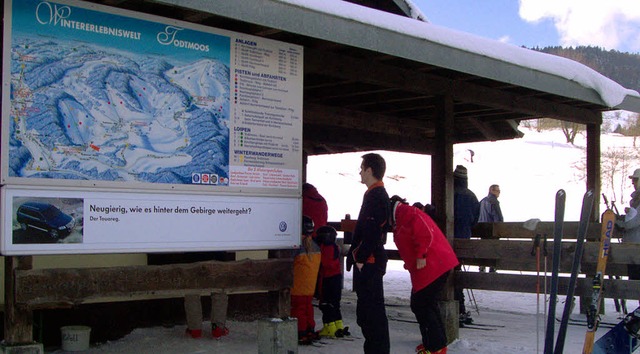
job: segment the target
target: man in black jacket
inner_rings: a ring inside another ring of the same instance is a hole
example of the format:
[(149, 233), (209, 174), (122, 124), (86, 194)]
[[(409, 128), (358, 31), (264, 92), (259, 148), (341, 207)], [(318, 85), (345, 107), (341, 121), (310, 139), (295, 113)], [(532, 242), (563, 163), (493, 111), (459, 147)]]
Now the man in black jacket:
[(355, 264), (353, 279), (353, 284), (357, 297), (357, 306), (356, 310), (357, 324), (361, 327), (364, 339), (364, 353), (390, 353), (390, 347), (388, 323), (385, 308), (383, 286), (383, 277), (386, 271), (387, 257), (384, 247), (388, 218), (388, 204), (389, 198), (382, 181), (386, 168), (385, 160), (378, 154), (371, 153), (363, 155), (360, 173), (362, 183), (367, 186), (363, 201), (354, 232), (353, 239), (347, 261), (347, 271)]
[[(453, 173), (454, 185), (454, 238), (458, 238), (469, 239), (472, 235), (472, 228), (477, 224), (480, 210), (480, 204), (476, 196), (468, 187), (468, 179), (467, 168), (461, 165), (457, 165)], [(468, 310), (466, 312), (464, 292), (462, 288), (456, 286), (454, 290), (454, 299), (459, 301), (459, 319), (461, 328), (465, 324), (471, 324), (473, 321)]]

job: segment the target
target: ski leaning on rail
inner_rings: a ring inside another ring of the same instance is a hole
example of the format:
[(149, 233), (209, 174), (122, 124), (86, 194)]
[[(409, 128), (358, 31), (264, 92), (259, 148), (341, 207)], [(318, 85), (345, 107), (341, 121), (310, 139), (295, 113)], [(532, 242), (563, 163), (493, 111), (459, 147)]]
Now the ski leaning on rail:
[(587, 311), (587, 328), (583, 350), (583, 354), (591, 354), (593, 349), (595, 334), (600, 322), (599, 314), (603, 296), (603, 280), (606, 268), (609, 253), (611, 237), (614, 229), (615, 215), (611, 209), (607, 209), (603, 214), (602, 219), (602, 226), (600, 238), (600, 244), (595, 275), (592, 284), (593, 289), (591, 303)]
[(564, 190), (561, 189), (557, 191), (555, 199), (554, 228), (554, 237), (552, 261), (552, 272), (550, 288), (549, 307), (545, 337), (544, 354), (551, 354), (553, 349), (554, 339), (555, 314), (556, 310), (556, 303), (558, 287), (558, 277), (563, 229), (566, 194)]
[(578, 274), (580, 270), (582, 256), (584, 243), (591, 217), (594, 200), (594, 190), (589, 190), (584, 194), (580, 219), (574, 256), (572, 266), (564, 309), (555, 345), (554, 354), (561, 354), (563, 353), (570, 313), (573, 306), (574, 296)]

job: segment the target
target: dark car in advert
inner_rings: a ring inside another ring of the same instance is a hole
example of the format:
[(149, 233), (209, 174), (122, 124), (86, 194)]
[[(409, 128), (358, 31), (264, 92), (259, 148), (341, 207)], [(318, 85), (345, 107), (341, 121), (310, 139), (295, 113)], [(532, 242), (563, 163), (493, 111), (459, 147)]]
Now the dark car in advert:
[(29, 228), (31, 228), (45, 232), (52, 238), (56, 239), (69, 235), (75, 226), (75, 221), (73, 217), (63, 212), (55, 206), (51, 204), (42, 202), (29, 201), (24, 203), (18, 208), (16, 217), (21, 229), (26, 231)]

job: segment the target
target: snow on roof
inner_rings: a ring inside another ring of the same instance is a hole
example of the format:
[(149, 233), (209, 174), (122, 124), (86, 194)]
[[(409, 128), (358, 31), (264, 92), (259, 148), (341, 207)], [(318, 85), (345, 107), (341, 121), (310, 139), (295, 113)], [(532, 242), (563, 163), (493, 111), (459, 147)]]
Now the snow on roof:
[(411, 0), (394, 0), (394, 1), (403, 3), (408, 8), (409, 12), (409, 17), (416, 20), (422, 21), (427, 23), (429, 22), (427, 18), (418, 6)]
[[(577, 83), (583, 87), (596, 91), (604, 103), (609, 107), (615, 107), (619, 105), (630, 95), (640, 99), (640, 94), (636, 91), (628, 89), (590, 68), (576, 61), (553, 55), (539, 52), (475, 35), (454, 30), (410, 18), (395, 15), (337, 0), (326, 0), (321, 2), (314, 0), (278, 0), (314, 11), (385, 29), (400, 34), (434, 43), (473, 54), (563, 78)], [(481, 72), (473, 72), (473, 74), (482, 76)], [(419, 11), (416, 5), (411, 8)]]

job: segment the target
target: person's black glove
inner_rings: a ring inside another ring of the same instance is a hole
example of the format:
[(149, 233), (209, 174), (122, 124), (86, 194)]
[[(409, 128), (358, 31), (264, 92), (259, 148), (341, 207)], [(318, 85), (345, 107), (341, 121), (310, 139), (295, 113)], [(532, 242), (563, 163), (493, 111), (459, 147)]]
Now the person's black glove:
[(353, 258), (351, 252), (348, 253), (346, 257), (346, 269), (347, 271), (351, 271), (352, 266), (353, 268), (354, 263)]

